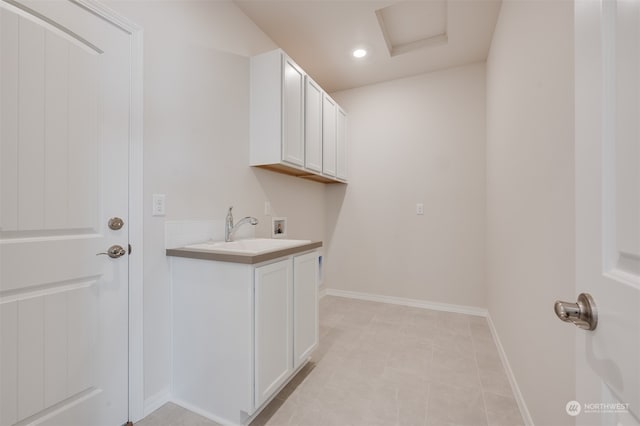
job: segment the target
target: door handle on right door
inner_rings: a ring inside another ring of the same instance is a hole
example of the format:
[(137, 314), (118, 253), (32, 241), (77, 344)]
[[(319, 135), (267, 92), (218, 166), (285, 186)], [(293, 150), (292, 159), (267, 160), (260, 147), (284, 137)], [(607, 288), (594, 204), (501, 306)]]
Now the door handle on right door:
[(559, 319), (563, 321), (572, 323), (581, 329), (590, 330), (595, 330), (597, 326), (598, 318), (596, 305), (591, 295), (587, 293), (581, 293), (578, 297), (577, 303), (573, 303), (561, 301), (555, 301), (554, 308), (555, 312)]

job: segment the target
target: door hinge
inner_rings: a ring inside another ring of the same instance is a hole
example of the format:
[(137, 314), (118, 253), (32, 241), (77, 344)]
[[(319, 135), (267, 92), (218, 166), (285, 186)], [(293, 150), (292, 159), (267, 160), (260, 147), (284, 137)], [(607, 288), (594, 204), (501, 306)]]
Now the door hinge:
[(128, 244), (128, 254), (130, 255), (132, 252), (132, 248), (131, 244)]

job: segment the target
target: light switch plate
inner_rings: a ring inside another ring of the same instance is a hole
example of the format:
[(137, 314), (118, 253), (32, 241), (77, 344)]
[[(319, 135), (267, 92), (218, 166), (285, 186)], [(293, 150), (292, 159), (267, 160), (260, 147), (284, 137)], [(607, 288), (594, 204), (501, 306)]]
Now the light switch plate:
[(416, 206), (416, 214), (419, 215), (424, 215), (424, 204), (422, 203), (417, 203)]
[(165, 204), (166, 198), (165, 194), (153, 194), (152, 215), (153, 216), (164, 216), (165, 214)]

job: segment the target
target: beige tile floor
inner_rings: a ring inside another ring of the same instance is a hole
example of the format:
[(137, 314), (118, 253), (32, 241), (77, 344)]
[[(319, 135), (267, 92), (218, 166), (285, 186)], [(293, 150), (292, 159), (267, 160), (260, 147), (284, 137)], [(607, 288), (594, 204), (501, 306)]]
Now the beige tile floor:
[[(253, 422), (251, 426), (350, 426), (431, 425), (515, 426), (523, 423), (486, 320), (479, 317), (326, 296), (320, 302), (320, 345), (312, 360), (277, 396)], [(215, 423), (172, 404), (167, 404), (137, 424), (141, 426), (211, 426)]]

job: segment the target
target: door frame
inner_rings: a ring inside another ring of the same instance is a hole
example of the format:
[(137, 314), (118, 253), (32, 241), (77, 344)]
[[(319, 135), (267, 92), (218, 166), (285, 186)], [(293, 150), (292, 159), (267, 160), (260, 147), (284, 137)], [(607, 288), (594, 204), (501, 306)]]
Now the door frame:
[(144, 417), (143, 318), (143, 192), (143, 29), (128, 19), (97, 0), (68, 0), (72, 3), (109, 22), (129, 34), (131, 42), (131, 79), (130, 108), (129, 181), (128, 190), (129, 216), (129, 243), (132, 248), (129, 257), (128, 288), (128, 392), (128, 417), (130, 422), (136, 422)]

